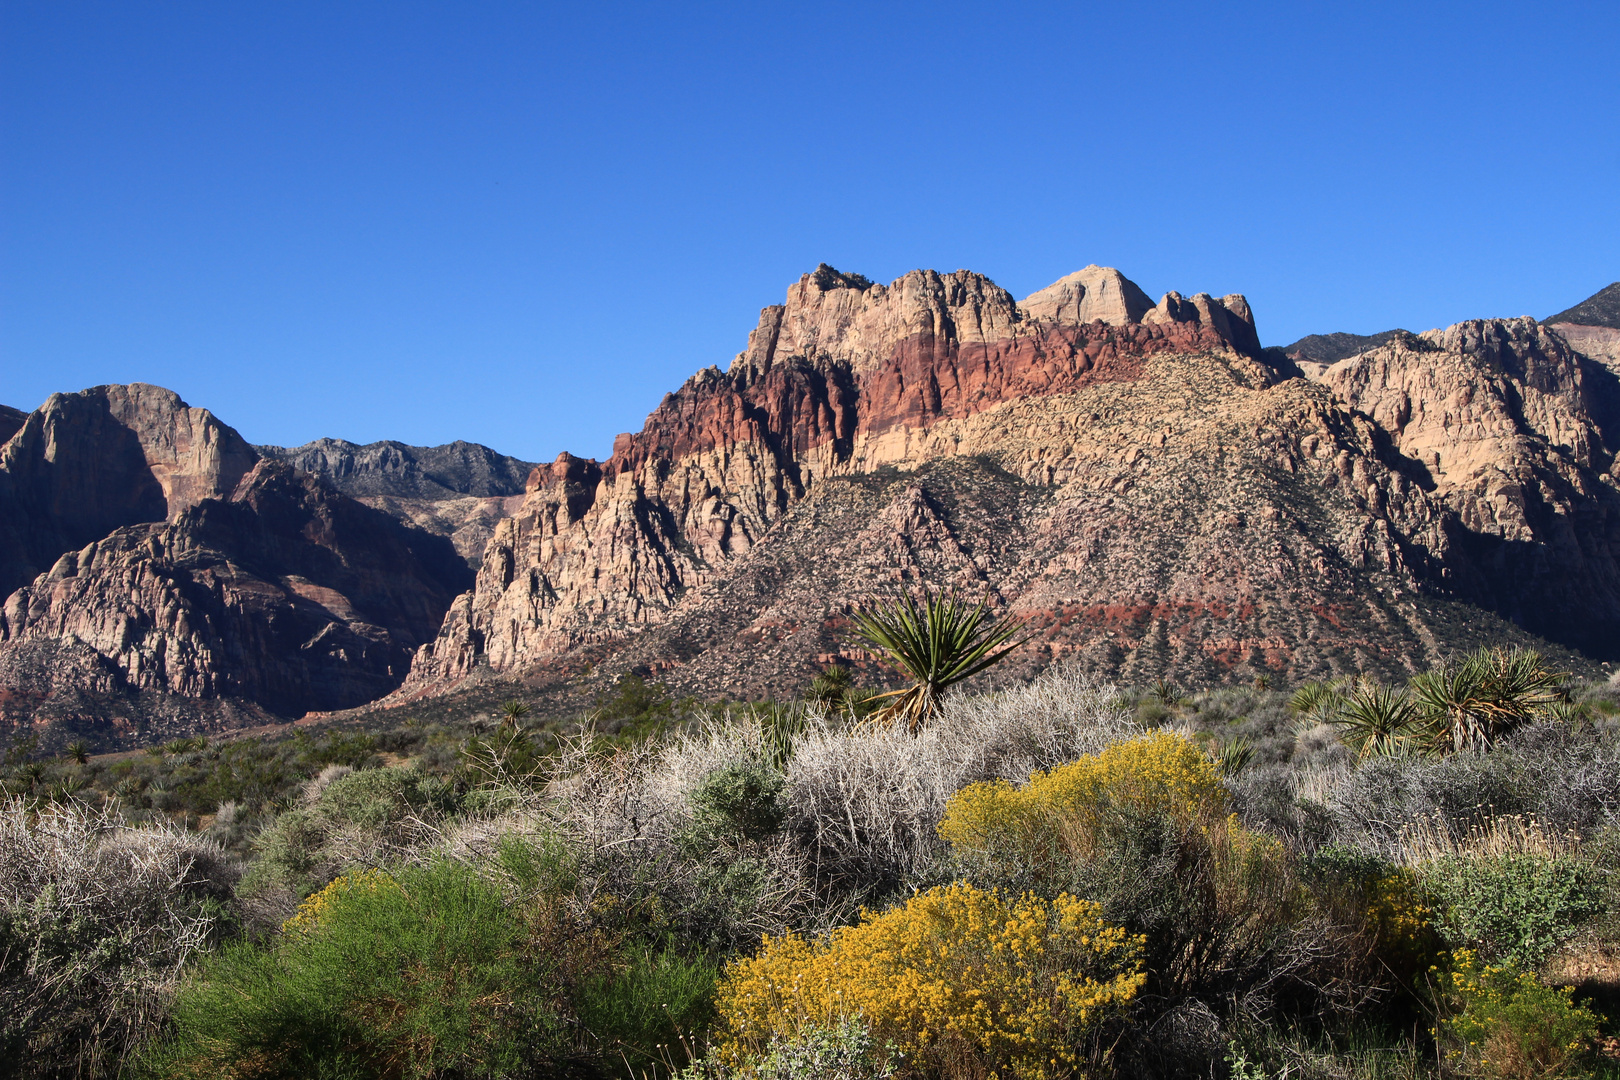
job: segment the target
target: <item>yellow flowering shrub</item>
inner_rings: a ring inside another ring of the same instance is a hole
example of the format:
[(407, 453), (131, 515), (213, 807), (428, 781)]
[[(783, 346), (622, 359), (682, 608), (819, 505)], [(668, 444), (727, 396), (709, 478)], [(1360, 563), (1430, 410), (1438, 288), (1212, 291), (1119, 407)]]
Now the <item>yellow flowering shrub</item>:
[(1451, 1065), (1463, 1075), (1519, 1080), (1587, 1075), (1582, 1059), (1591, 1041), (1599, 1035), (1598, 1017), (1588, 1009), (1573, 1002), (1571, 989), (1546, 987), (1535, 976), (1511, 963), (1481, 965), (1471, 950), (1458, 950), (1440, 982), (1448, 1012), (1434, 1033), (1446, 1044)]
[(1395, 866), (1374, 877), (1367, 888), (1365, 917), (1368, 930), (1372, 933), (1377, 954), (1384, 966), (1400, 975), (1403, 982), (1409, 983), (1412, 976), (1426, 968), (1440, 945), (1432, 923), (1434, 911), (1427, 903), (1415, 875), (1409, 870)]
[(1139, 811), (1166, 813), (1185, 822), (1212, 821), (1229, 813), (1231, 801), (1215, 763), (1189, 740), (1172, 732), (1159, 732), (1118, 744), (1046, 772), (1035, 772), (1026, 785), (1018, 788), (1004, 781), (973, 784), (956, 793), (949, 801), (938, 829), (941, 836), (961, 851), (1014, 853), (1042, 861), (1058, 854), (1086, 857), (1103, 833), (1108, 812), (1123, 805)]
[(839, 930), (817, 944), (794, 935), (766, 939), (758, 956), (731, 964), (718, 990), (721, 1057), (736, 1064), (761, 1051), (773, 1035), (791, 1037), (807, 1025), (827, 1028), (856, 1017), (905, 1055), (948, 1073), (1043, 1078), (1071, 1075), (1084, 1061), (1086, 1035), (1124, 1010), (1142, 985), (1141, 940), (1101, 920), (1099, 905), (1063, 894), (1050, 903), (1029, 894), (1014, 900), (961, 883), (918, 894), (904, 905), (881, 914), (865, 913), (859, 925)]
[(328, 916), (334, 904), (347, 893), (358, 890), (374, 892), (384, 889), (398, 890), (399, 886), (388, 874), (379, 869), (365, 869), (341, 875), (302, 902), (296, 911), (282, 926), (283, 932), (308, 934), (319, 928)]

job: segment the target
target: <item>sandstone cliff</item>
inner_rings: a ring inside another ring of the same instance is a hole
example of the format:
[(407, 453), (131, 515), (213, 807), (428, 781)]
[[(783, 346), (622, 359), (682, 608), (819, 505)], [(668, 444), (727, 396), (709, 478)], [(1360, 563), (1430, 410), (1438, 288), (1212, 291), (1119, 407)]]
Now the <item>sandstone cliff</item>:
[(497, 453), (486, 446), (461, 441), (436, 447), (416, 447), (390, 440), (362, 445), (335, 439), (320, 439), (296, 448), (256, 446), (260, 453), (327, 480), (334, 488), (405, 523), (451, 539), (458, 553), (476, 570), (497, 523), (520, 507), (527, 477), (535, 464)]
[[(917, 271), (885, 286), (821, 266), (766, 310), (728, 371), (708, 368), (663, 401), (639, 434), (621, 436), (606, 463), (565, 456), (534, 473), (524, 507), (497, 527), (473, 592), (457, 599), (437, 640), (417, 656), (408, 690), (433, 693), (481, 667), (544, 678), (594, 659), (664, 671), (673, 684), (704, 693), (784, 692), (847, 646), (839, 631), (849, 606), (902, 583), (957, 584), (1025, 617), (1042, 632), (1010, 672), (1074, 653), (1105, 674), (1197, 678), (1411, 668), (1479, 638), (1523, 633), (1514, 622), (1599, 654), (1615, 648), (1612, 431), (1599, 414), (1603, 396), (1574, 352), (1527, 320), (1472, 324), (1417, 339), (1401, 334), (1320, 385), (1267, 361), (1242, 296), (1149, 299), (1117, 272), (1092, 266), (1019, 302), (979, 274)], [(1481, 404), (1448, 426), (1447, 403), (1460, 396)], [(1483, 401), (1491, 392), (1513, 401), (1500, 414)]]
[(204, 410), (190, 408), (169, 390), (143, 384), (100, 387), (73, 394), (53, 394), (0, 449), (0, 595), (8, 594), (50, 566), (62, 552), (78, 548), (122, 526), (167, 520), (205, 499), (229, 495), (258, 458), (242, 437)]
[(405, 526), (278, 462), (264, 461), (233, 430), (164, 389), (136, 384), (52, 396), (0, 450), (0, 508), (10, 584), (21, 581), (0, 606), (0, 728), (69, 721), (83, 735), (86, 711), (127, 721), (98, 732), (102, 742), (134, 736), (141, 725), (127, 718), (175, 713), (152, 700), (169, 695), (242, 704), (201, 710), (229, 722), (353, 706), (388, 692), (404, 677), (411, 651), (433, 635), (454, 593), (470, 584), (470, 573), (446, 540)]

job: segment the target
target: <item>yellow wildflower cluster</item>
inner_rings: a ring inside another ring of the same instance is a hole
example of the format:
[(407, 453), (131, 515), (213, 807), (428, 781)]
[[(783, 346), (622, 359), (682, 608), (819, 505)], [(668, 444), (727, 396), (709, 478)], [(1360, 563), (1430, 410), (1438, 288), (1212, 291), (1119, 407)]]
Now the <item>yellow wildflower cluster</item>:
[(1053, 845), (1060, 844), (1071, 854), (1090, 854), (1083, 850), (1098, 838), (1107, 811), (1120, 806), (1168, 813), (1184, 821), (1210, 821), (1229, 812), (1230, 797), (1211, 758), (1187, 739), (1172, 732), (1159, 732), (1113, 746), (1046, 772), (1035, 772), (1023, 788), (999, 781), (971, 785), (951, 797), (939, 826), (940, 835), (960, 850), (1014, 852), (1039, 858), (1054, 856)]
[(1437, 947), (1437, 939), (1432, 925), (1433, 909), (1426, 904), (1414, 874), (1405, 868), (1395, 868), (1374, 878), (1369, 883), (1367, 892), (1366, 923), (1375, 936), (1378, 951), (1384, 963), (1395, 971), (1416, 973), (1424, 966)]
[(373, 892), (385, 889), (399, 889), (398, 883), (381, 869), (368, 869), (351, 872), (336, 878), (325, 887), (302, 902), (295, 913), (282, 925), (284, 933), (310, 933), (317, 929), (328, 916), (335, 903), (345, 894), (358, 890)]
[(806, 1025), (830, 1027), (856, 1017), (911, 1059), (975, 1062), (975, 1074), (1043, 1078), (1070, 1074), (1080, 1062), (1084, 1034), (1124, 1008), (1142, 986), (1141, 940), (1103, 922), (1098, 905), (1063, 894), (1050, 903), (1029, 894), (1015, 901), (962, 884), (934, 888), (883, 914), (864, 913), (861, 925), (840, 930), (816, 944), (795, 935), (766, 939), (759, 955), (732, 964), (721, 984), (717, 999), (722, 1019), (721, 1056), (737, 1064), (763, 1049), (772, 1035), (791, 1037)]
[(1586, 1076), (1582, 1054), (1598, 1033), (1598, 1017), (1588, 1009), (1574, 1003), (1571, 989), (1544, 986), (1533, 974), (1512, 964), (1480, 964), (1472, 950), (1457, 950), (1442, 981), (1451, 1013), (1434, 1033), (1449, 1038), (1449, 1059), (1459, 1073), (1506, 1079)]

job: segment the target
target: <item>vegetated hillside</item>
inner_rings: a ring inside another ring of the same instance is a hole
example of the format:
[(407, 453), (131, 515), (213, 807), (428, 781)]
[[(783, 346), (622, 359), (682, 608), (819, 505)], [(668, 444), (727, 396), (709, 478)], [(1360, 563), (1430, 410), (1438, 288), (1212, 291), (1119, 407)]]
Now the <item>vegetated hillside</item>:
[(476, 570), (495, 525), (520, 505), (526, 481), (535, 464), (503, 455), (481, 445), (459, 441), (435, 447), (418, 447), (388, 440), (362, 445), (325, 437), (295, 448), (257, 446), (256, 451), (322, 478), (343, 493), (404, 522), (451, 539), (460, 555)]
[(487, 671), (546, 683), (593, 670), (639, 668), (699, 695), (773, 693), (848, 650), (846, 612), (900, 587), (955, 587), (1026, 620), (1037, 633), (1009, 670), (1029, 673), (1066, 656), (1107, 677), (1211, 680), (1408, 671), (1484, 640), (1542, 638), (1566, 648), (1576, 666), (1620, 659), (1620, 487), (1615, 373), (1531, 320), (1483, 320), (1421, 335), (1398, 334), (1307, 379), (1267, 361), (1243, 299), (1167, 296), (1155, 307), (1118, 272), (1091, 267), (1019, 303), (979, 274), (916, 272), (883, 287), (822, 267), (767, 310), (728, 372), (708, 368), (666, 399), (639, 434), (621, 436), (608, 462), (564, 457), (537, 472), (524, 507), (495, 531), (474, 591), (455, 603), (437, 641), (417, 656), (404, 695), (436, 694)]
[(1406, 331), (1390, 330), (1368, 335), (1360, 335), (1340, 332), (1308, 335), (1283, 348), (1284, 354), (1297, 362), (1307, 362), (1324, 365), (1330, 365), (1355, 354), (1383, 344), (1399, 333)]
[(1547, 324), (1567, 323), (1620, 330), (1620, 282), (1615, 282), (1602, 289), (1577, 305), (1543, 320)]
[(87, 734), (100, 746), (124, 745), (158, 735), (353, 706), (385, 694), (403, 679), (412, 649), (433, 633), (454, 593), (470, 583), (470, 571), (445, 539), (403, 525), (333, 490), (318, 478), (260, 458), (234, 431), (167, 391), (137, 383), (51, 397), (0, 450), (0, 556), (9, 593), (0, 616), (0, 732), (9, 737), (32, 730), (53, 746)]

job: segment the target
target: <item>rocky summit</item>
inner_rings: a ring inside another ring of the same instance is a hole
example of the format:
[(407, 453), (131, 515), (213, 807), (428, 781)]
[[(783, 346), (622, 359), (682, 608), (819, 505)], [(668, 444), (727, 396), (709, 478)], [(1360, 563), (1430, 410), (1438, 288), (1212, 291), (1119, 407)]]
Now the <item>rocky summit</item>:
[(1554, 320), (1482, 319), (1420, 334), (1312, 335), (1289, 349), (1264, 349), (1245, 297), (1166, 294), (1156, 302), (1116, 270), (1091, 265), (1020, 301), (979, 273), (915, 271), (886, 285), (821, 265), (766, 309), (731, 364), (697, 372), (601, 461), (567, 455), (535, 467), (467, 442), (434, 448), (321, 440), (297, 448), (251, 447), (220, 421), (159, 388), (136, 385), (57, 395), (13, 424), (0, 455), (0, 713), (14, 734), (49, 723), (116, 741), (190, 722), (227, 725), (441, 694), (494, 677), (565, 689), (633, 670), (700, 697), (786, 695), (834, 661), (872, 670), (847, 634), (851, 610), (916, 587), (952, 588), (1024, 620), (1029, 638), (994, 677), (1019, 680), (1060, 659), (1131, 682), (1297, 679), (1363, 671), (1397, 676), (1479, 643), (1527, 641), (1590, 669), (1620, 658), (1620, 329), (1602, 324), (1604, 293)]
[(457, 599), (437, 639), (417, 654), (406, 692), (434, 693), (486, 668), (545, 681), (596, 664), (642, 667), (695, 694), (783, 694), (838, 657), (860, 662), (845, 633), (849, 609), (914, 585), (954, 587), (1024, 619), (1034, 636), (1004, 673), (1013, 678), (1065, 657), (1112, 677), (1199, 680), (1409, 670), (1476, 642), (1536, 635), (1595, 659), (1620, 653), (1620, 494), (1615, 369), (1530, 319), (1486, 320), (1416, 336), (1400, 332), (1306, 377), (1290, 359), (1262, 349), (1244, 297), (1167, 294), (1156, 304), (1117, 271), (1091, 266), (1019, 301), (979, 274), (917, 271), (884, 286), (821, 266), (768, 308), (729, 368), (698, 372), (603, 462), (565, 456), (534, 473), (523, 508), (496, 528), (473, 591)]
[(319, 477), (344, 494), (409, 524), (451, 539), (458, 553), (473, 569), (481, 564), (483, 553), (497, 522), (519, 508), (533, 463), (502, 455), (482, 445), (460, 441), (435, 447), (411, 446), (393, 441), (357, 444), (325, 437), (295, 448), (256, 446), (257, 452)]
[(56, 742), (68, 731), (111, 746), (159, 732), (254, 722), (361, 704), (388, 692), (404, 678), (412, 650), (432, 636), (453, 596), (470, 583), (470, 571), (446, 539), (404, 525), (339, 493), (317, 477), (261, 457), (234, 430), (165, 389), (138, 384), (53, 395), (0, 449), (0, 557), (9, 593), (0, 612), (0, 725), (11, 738), (44, 727)]

